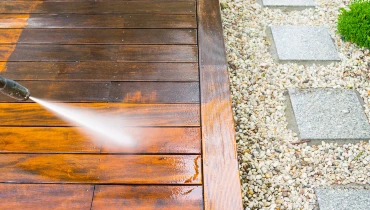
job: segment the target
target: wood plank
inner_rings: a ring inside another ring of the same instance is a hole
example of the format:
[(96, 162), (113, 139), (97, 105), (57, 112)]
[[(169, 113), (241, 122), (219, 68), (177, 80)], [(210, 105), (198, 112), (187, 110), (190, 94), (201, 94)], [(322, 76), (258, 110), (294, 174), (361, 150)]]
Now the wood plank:
[(124, 209), (129, 207), (130, 210), (170, 210), (174, 209), (189, 210), (199, 210), (203, 209), (202, 188), (201, 186), (123, 186), (101, 185), (96, 186), (93, 200), (92, 209), (98, 210), (103, 209)]
[(109, 101), (113, 102), (136, 103), (199, 103), (199, 83), (197, 82), (135, 82), (113, 82), (109, 99)]
[(90, 185), (72, 185), (50, 184), (0, 184), (0, 209), (29, 209), (48, 210), (53, 209), (57, 210), (72, 209), (89, 209), (91, 204), (94, 188), (94, 186)]
[(8, 28), (21, 29), (25, 27), (28, 28), (197, 28), (196, 15), (158, 15), (148, 14), (112, 15), (91, 15), (69, 14), (59, 14), (55, 15), (39, 14), (34, 14), (29, 17), (29, 15), (19, 14), (0, 14), (0, 28)]
[[(197, 62), (197, 47), (192, 45), (123, 45), (119, 46), (115, 45), (41, 45), (17, 44), (13, 52), (8, 59), (0, 54), (0, 61), (78, 61), (119, 61), (126, 62), (124, 61), (135, 62)], [(0, 45), (0, 52), (8, 50), (13, 45)]]
[(199, 58), (200, 72), (201, 106), (202, 138), (202, 147), (204, 174), (204, 210), (222, 210), (226, 209), (241, 210), (243, 209), (237, 157), (235, 135), (232, 110), (231, 109), (230, 89), (227, 67), (219, 4), (219, 0), (199, 0), (197, 3), (199, 31)]
[(33, 183), (101, 183), (132, 184), (201, 184), (201, 159), (199, 155), (106, 155), (64, 154), (0, 154), (0, 182)]
[(6, 62), (0, 62), (0, 66), (4, 66), (3, 70), (1, 73), (2, 76), (16, 80), (31, 80), (74, 81), (190, 81), (199, 81), (198, 63), (137, 63), (133, 62), (127, 63), (101, 62)]
[(181, 128), (177, 127), (171, 128), (122, 128), (122, 131), (131, 137), (137, 142), (137, 146), (134, 148), (123, 147), (117, 146), (113, 147), (103, 144), (102, 146), (92, 141), (93, 137), (88, 135), (77, 128), (63, 127), (0, 127), (0, 153), (100, 153), (101, 150), (104, 153), (139, 153), (143, 154), (160, 153), (167, 154), (184, 153), (201, 154), (201, 148), (200, 128)]
[[(33, 97), (41, 97), (54, 102), (108, 102), (111, 88), (111, 82), (64, 82), (52, 81), (21, 81), (19, 83), (29, 89)], [(0, 102), (16, 102), (18, 101), (0, 93)], [(25, 102), (33, 102), (29, 100)]]
[[(114, 2), (131, 1), (164, 1), (170, 1), (168, 0), (39, 0), (37, 1), (44, 2)], [(1, 0), (4, 2), (17, 2), (32, 1), (36, 1), (34, 0)], [(173, 1), (195, 1), (193, 0), (170, 0)]]
[(61, 14), (65, 13), (82, 14), (110, 14), (114, 13), (125, 14), (135, 13), (146, 14), (195, 14), (195, 2), (187, 1), (183, 1), (173, 2), (169, 1), (157, 2), (124, 1), (118, 2), (73, 2), (73, 4), (66, 2), (48, 2), (36, 1), (30, 2), (24, 1), (26, 2), (0, 2), (0, 13), (5, 14), (20, 14), (24, 13), (35, 14)]
[[(75, 108), (75, 110), (90, 110), (98, 113), (102, 113), (117, 116), (115, 117), (125, 119), (126, 123), (123, 126), (200, 126), (200, 118), (199, 105), (195, 104), (132, 104), (110, 103), (73, 103), (71, 104), (64, 104)], [(59, 126), (78, 126), (75, 124), (65, 122), (36, 103), (0, 103), (0, 126), (50, 126), (54, 127)]]
[(3, 44), (75, 44), (197, 44), (196, 30), (192, 29), (22, 29), (0, 29), (0, 43)]

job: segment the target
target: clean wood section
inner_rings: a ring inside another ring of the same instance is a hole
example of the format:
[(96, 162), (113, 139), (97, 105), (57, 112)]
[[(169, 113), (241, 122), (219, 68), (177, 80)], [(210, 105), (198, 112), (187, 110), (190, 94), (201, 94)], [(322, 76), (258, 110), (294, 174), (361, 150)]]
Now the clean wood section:
[(95, 15), (61, 14), (52, 15), (46, 14), (34, 14), (30, 16), (21, 14), (2, 14), (0, 17), (0, 28), (4, 28), (21, 29), (25, 27), (28, 28), (197, 28), (196, 15), (159, 15), (147, 14), (113, 15)]
[[(13, 52), (9, 57), (5, 57), (0, 54), (0, 61), (77, 61), (75, 62), (84, 61), (115, 61), (126, 62), (124, 61), (133, 62), (197, 62), (197, 47), (190, 45), (123, 45), (119, 46), (115, 45), (41, 45), (21, 44), (17, 44)], [(0, 52), (5, 51), (12, 47), (12, 45), (0, 45)]]
[(60, 81), (185, 81), (194, 82), (199, 81), (198, 63), (141, 63), (131, 62), (127, 63), (101, 62), (6, 62), (0, 62), (0, 66), (4, 66), (3, 70), (1, 73), (2, 76), (16, 80), (32, 80), (37, 81), (41, 80)]
[(35, 183), (104, 183), (127, 184), (202, 184), (202, 170), (201, 159), (199, 155), (106, 155), (64, 154), (0, 154), (0, 175), (0, 182)]
[(0, 127), (0, 153), (101, 153), (129, 153), (154, 154), (158, 153), (167, 154), (183, 153), (197, 154), (201, 154), (201, 141), (200, 128), (196, 127), (184, 128), (162, 128), (158, 127), (150, 128), (143, 127), (127, 128), (122, 128), (122, 132), (126, 133), (137, 143), (137, 147), (133, 148), (118, 146), (111, 147), (109, 141), (103, 139), (102, 141), (96, 142), (94, 136), (89, 136), (86, 131), (78, 128), (62, 127)]
[(12, 184), (0, 184), (0, 209), (27, 209), (48, 210), (52, 209), (54, 210), (77, 209), (90, 209), (92, 199), (94, 190), (94, 186), (90, 185), (70, 185), (48, 184)]
[(0, 29), (0, 43), (3, 44), (78, 44), (124, 44), (131, 44), (197, 44), (197, 36), (196, 38), (197, 31), (194, 29), (22, 29)]
[[(133, 104), (111, 103), (73, 103), (71, 104), (63, 104), (72, 107), (76, 110), (83, 112), (92, 110), (96, 113), (102, 113), (116, 117), (118, 119), (125, 119), (125, 126), (200, 126), (200, 116), (199, 105), (195, 104)], [(35, 103), (0, 103), (0, 126), (50, 126), (54, 127), (61, 126), (77, 126), (76, 124), (65, 122), (67, 121), (62, 120), (54, 114)]]
[(150, 209), (155, 210), (171, 210), (175, 209), (188, 210), (203, 210), (202, 186), (118, 186), (98, 185), (95, 189), (94, 197), (92, 205), (92, 209), (95, 210), (105, 209), (118, 210), (129, 208), (131, 210), (146, 210)]
[(82, 14), (109, 14), (113, 13), (126, 14), (133, 14), (137, 13), (144, 14), (195, 14), (195, 2), (187, 1), (181, 2), (183, 1), (173, 2), (169, 1), (157, 2), (124, 1), (118, 2), (75, 2), (71, 3), (67, 2), (49, 2), (36, 1), (32, 2), (0, 2), (0, 13), (5, 14), (20, 14), (24, 13), (37, 14), (54, 14), (56, 13), (61, 14), (65, 13)]
[(203, 178), (204, 182), (204, 204), (205, 210), (223, 210), (227, 209), (242, 210), (243, 208), (237, 158), (234, 125), (231, 104), (227, 66), (222, 28), (219, 1), (217, 0), (199, 0), (197, 8), (198, 9), (199, 53), (200, 77), (201, 101), (202, 142), (203, 166), (204, 174)]
[(109, 101), (113, 102), (136, 103), (199, 103), (199, 82), (147, 82), (143, 83), (139, 82), (113, 82), (112, 85)]

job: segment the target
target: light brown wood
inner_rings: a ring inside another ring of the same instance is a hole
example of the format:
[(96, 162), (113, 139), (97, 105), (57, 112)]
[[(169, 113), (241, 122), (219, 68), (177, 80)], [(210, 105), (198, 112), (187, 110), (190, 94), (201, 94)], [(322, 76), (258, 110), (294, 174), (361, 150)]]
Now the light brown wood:
[[(129, 104), (107, 103), (72, 103), (70, 104), (65, 104), (75, 108), (79, 111), (93, 110), (94, 112), (106, 114), (116, 116), (114, 117), (125, 119), (125, 126), (200, 126), (200, 120), (199, 105), (195, 104), (141, 104)], [(0, 126), (77, 126), (76, 123), (69, 123), (62, 120), (54, 114), (37, 104), (31, 103), (0, 103)]]
[(48, 184), (12, 184), (9, 183), (5, 184), (0, 184), (0, 209), (11, 209), (16, 210), (21, 209), (54, 210), (61, 210), (70, 209), (83, 210), (90, 209), (94, 188), (92, 185), (70, 185)]
[(131, 210), (170, 210), (174, 209), (189, 210), (199, 210), (203, 209), (202, 188), (201, 186), (122, 186), (98, 185), (95, 189), (94, 197), (92, 207), (93, 210), (108, 209), (117, 209), (117, 210), (129, 208)]
[(106, 155), (64, 154), (0, 154), (0, 172), (3, 176), (0, 176), (0, 182), (33, 183), (104, 183), (127, 184), (202, 184), (202, 172), (201, 159), (199, 155)]
[(133, 148), (115, 145), (114, 147), (110, 146), (110, 141), (95, 142), (93, 137), (78, 128), (62, 127), (0, 127), (0, 153), (101, 153), (135, 153), (148, 154), (169, 153), (173, 154), (178, 153), (182, 153), (201, 154), (201, 145), (200, 128), (196, 127), (182, 128), (149, 128), (145, 127), (125, 128), (121, 129), (138, 144)]

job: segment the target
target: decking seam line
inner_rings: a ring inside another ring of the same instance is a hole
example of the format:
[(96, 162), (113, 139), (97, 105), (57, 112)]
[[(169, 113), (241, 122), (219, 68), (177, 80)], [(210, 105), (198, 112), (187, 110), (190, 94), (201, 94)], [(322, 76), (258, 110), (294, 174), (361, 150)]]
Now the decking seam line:
[(116, 183), (93, 183), (85, 182), (87, 183), (76, 182), (72, 183), (74, 182), (68, 183), (67, 181), (66, 183), (60, 182), (53, 182), (55, 183), (47, 182), (0, 182), (0, 184), (19, 185), (25, 184), (30, 185), (87, 185), (102, 186), (106, 185), (115, 186), (202, 186), (203, 188), (202, 184), (170, 184), (166, 183), (162, 184), (134, 184)]
[(92, 210), (93, 201), (94, 199), (95, 189), (95, 185), (93, 185), (93, 190), (92, 197), (91, 201), (90, 210)]

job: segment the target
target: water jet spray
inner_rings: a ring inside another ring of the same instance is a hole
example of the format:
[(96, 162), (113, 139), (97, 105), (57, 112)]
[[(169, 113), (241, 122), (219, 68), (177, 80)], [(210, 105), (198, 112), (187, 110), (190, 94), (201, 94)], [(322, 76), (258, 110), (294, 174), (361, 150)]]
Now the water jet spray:
[(28, 89), (16, 82), (12, 80), (4, 78), (5, 77), (0, 76), (0, 92), (8, 96), (17, 100), (24, 101), (28, 100), (30, 96), (30, 93)]

